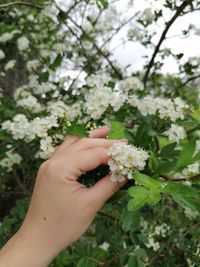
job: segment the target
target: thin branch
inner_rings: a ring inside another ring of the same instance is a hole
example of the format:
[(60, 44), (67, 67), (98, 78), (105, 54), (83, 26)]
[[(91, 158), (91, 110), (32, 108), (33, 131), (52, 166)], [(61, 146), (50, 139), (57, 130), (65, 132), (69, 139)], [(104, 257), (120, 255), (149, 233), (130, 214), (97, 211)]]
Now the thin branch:
[(197, 79), (200, 78), (200, 73), (199, 75), (193, 76), (187, 79), (186, 81), (176, 88), (177, 89), (179, 89), (187, 85), (188, 83)]
[(0, 9), (7, 8), (14, 6), (18, 6), (19, 5), (24, 6), (31, 7), (41, 10), (44, 8), (38, 5), (33, 4), (26, 2), (20, 2), (16, 1), (18, 2), (13, 2), (5, 4), (0, 5)]
[[(115, 67), (113, 63), (109, 58), (109, 56), (104, 53), (98, 45), (94, 42), (93, 43), (93, 44), (98, 53), (100, 53), (107, 61), (111, 67), (114, 71), (116, 75), (117, 75), (119, 79), (122, 79), (122, 75), (119, 70)], [(67, 18), (77, 27), (82, 30), (82, 33), (88, 38), (90, 37), (84, 30), (81, 26), (82, 25), (77, 24), (76, 21), (75, 21), (70, 17)]]
[(146, 87), (147, 81), (152, 67), (153, 67), (155, 59), (159, 51), (162, 44), (165, 39), (168, 32), (170, 28), (183, 11), (189, 4), (190, 3), (186, 0), (178, 7), (178, 8), (176, 12), (172, 18), (166, 23), (166, 26), (163, 32), (162, 33), (158, 43), (155, 48), (154, 52), (148, 65), (143, 79), (144, 87)]
[(186, 177), (175, 178), (175, 179), (170, 177), (170, 176), (163, 174), (162, 174), (159, 176), (163, 178), (167, 181), (171, 182), (175, 182), (188, 181), (193, 180), (200, 179), (200, 173), (191, 177), (185, 178)]
[(116, 29), (112, 35), (102, 44), (100, 48), (102, 49), (106, 44), (110, 42), (117, 33), (125, 26), (130, 22), (136, 17), (139, 15), (140, 11), (138, 12), (129, 18), (128, 20), (123, 23), (117, 28)]
[(195, 224), (189, 229), (185, 232), (181, 238), (182, 241), (189, 233), (200, 225), (200, 222), (198, 222)]

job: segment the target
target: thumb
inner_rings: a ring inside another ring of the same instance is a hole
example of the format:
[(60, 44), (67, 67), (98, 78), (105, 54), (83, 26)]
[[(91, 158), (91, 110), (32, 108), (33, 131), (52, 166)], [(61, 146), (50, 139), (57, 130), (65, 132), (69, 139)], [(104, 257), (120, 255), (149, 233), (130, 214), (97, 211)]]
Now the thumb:
[(115, 193), (125, 184), (126, 184), (127, 180), (126, 180), (122, 182), (115, 182), (111, 181), (111, 176), (109, 175), (107, 175), (96, 183), (95, 185), (88, 189), (88, 196), (91, 200), (93, 204), (93, 205), (96, 209), (97, 212), (111, 196)]

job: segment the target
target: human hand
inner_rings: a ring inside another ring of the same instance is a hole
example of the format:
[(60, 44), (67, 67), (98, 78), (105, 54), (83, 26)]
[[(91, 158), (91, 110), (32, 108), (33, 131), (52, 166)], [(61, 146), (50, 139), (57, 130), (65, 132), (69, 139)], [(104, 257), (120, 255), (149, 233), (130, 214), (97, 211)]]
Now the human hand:
[[(108, 175), (100, 180), (92, 187), (88, 188), (77, 181), (78, 177), (85, 172), (93, 169), (102, 164), (106, 164), (109, 159), (107, 152), (108, 147), (112, 145), (116, 140), (108, 140), (104, 138), (109, 132), (108, 126), (95, 130), (90, 133), (90, 138), (82, 138), (75, 136), (67, 137), (65, 141), (57, 148), (52, 157), (41, 165), (37, 177), (29, 209), (23, 224), (21, 228), (10, 243), (12, 249), (12, 242), (18, 247), (16, 255), (22, 254), (20, 258), (16, 256), (15, 266), (32, 266), (36, 267), (47, 266), (50, 261), (63, 249), (68, 246), (81, 237), (91, 223), (99, 209), (101, 208), (108, 198), (112, 196), (124, 183), (113, 183)], [(9, 250), (9, 242), (6, 250)], [(9, 267), (14, 265), (3, 265)]]

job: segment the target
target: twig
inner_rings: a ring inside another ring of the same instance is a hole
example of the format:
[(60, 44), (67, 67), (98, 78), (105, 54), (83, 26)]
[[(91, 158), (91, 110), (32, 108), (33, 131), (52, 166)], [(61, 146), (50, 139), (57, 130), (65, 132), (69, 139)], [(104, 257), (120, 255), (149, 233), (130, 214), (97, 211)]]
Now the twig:
[[(95, 48), (107, 61), (118, 77), (120, 79), (122, 79), (122, 75), (118, 69), (117, 69), (109, 58), (109, 56), (104, 53), (98, 45), (94, 42), (93, 43), (93, 44)], [(81, 30), (85, 37), (86, 36), (88, 38), (90, 37), (79, 24), (70, 17), (67, 18), (77, 27)]]
[(159, 176), (170, 182), (174, 182), (185, 181), (195, 180), (200, 178), (200, 173), (196, 175), (188, 178), (182, 177), (184, 178), (180, 177), (182, 178), (176, 178), (174, 179), (167, 175), (163, 174), (162, 174)]
[(138, 12), (132, 16), (126, 21), (118, 27), (110, 37), (101, 45), (100, 49), (102, 49), (106, 44), (110, 42), (117, 33), (125, 26), (130, 22), (137, 16), (139, 15), (140, 11)]
[(176, 88), (176, 90), (181, 88), (187, 85), (188, 83), (197, 79), (200, 78), (200, 75), (195, 75), (197, 76), (193, 76), (187, 79), (186, 81)]
[(26, 2), (21, 2), (15, 1), (17, 2), (6, 3), (8, 4), (2, 4), (0, 5), (0, 9), (6, 8), (19, 5), (24, 6), (31, 7), (41, 10), (43, 9), (41, 6), (33, 4)]
[(200, 222), (198, 222), (195, 224), (189, 229), (184, 233), (181, 239), (181, 240), (185, 238), (191, 231), (192, 230), (199, 226), (200, 224)]
[(189, 5), (189, 1), (184, 1), (178, 8), (176, 12), (172, 18), (166, 23), (166, 26), (163, 32), (162, 33), (158, 43), (155, 48), (154, 52), (148, 65), (143, 79), (144, 87), (146, 87), (147, 81), (152, 67), (153, 67), (156, 56), (159, 51), (162, 44), (165, 39), (168, 32), (170, 28), (175, 21), (183, 11), (186, 7), (187, 6)]

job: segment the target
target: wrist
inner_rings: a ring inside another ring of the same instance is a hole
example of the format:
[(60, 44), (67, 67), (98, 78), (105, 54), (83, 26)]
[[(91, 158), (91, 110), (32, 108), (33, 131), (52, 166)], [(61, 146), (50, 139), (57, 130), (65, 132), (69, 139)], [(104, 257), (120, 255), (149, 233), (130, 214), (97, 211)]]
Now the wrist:
[(7, 243), (0, 251), (0, 267), (11, 267), (16, 266), (25, 267), (29, 266), (30, 267), (43, 267), (48, 266), (48, 265), (53, 258), (54, 256), (49, 252), (47, 248), (39, 237), (27, 232), (22, 229), (20, 229)]

